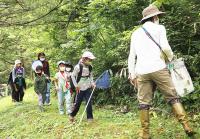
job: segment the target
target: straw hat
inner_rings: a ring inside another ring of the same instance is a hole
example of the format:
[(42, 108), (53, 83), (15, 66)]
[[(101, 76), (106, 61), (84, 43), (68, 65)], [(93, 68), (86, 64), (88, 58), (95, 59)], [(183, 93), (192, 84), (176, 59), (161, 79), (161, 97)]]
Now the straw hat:
[(144, 9), (142, 13), (143, 17), (141, 21), (143, 21), (147, 19), (156, 15), (159, 15), (165, 13), (165, 12), (158, 11), (160, 10), (154, 5), (150, 5)]

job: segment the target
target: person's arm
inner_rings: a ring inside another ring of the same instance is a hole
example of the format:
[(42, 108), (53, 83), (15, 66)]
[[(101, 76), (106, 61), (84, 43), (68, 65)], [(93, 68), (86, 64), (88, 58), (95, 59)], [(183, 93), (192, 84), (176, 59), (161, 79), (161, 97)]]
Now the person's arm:
[[(160, 44), (164, 52), (167, 56), (167, 57), (170, 62), (173, 58), (173, 53), (171, 48), (168, 42), (166, 34), (166, 30), (164, 26), (161, 26), (160, 39)], [(161, 54), (161, 58), (164, 58), (163, 54), (162, 56)]]
[(54, 83), (56, 91), (60, 90), (59, 89), (58, 82), (58, 74), (57, 72), (54, 78), (56, 79), (54, 79)]
[(135, 48), (134, 39), (134, 34), (132, 34), (131, 39), (130, 47), (130, 51), (128, 59), (128, 66), (129, 76), (130, 82), (136, 89), (137, 87), (137, 81), (135, 69), (136, 61), (136, 54), (135, 50), (134, 46)]
[(14, 88), (16, 92), (18, 91), (16, 83), (17, 82), (17, 78), (16, 77), (13, 83), (14, 87)]
[(78, 86), (78, 82), (77, 84), (76, 78), (78, 75), (80, 71), (79, 65), (76, 65), (71, 75), (72, 81), (76, 89), (77, 93), (81, 90), (80, 89)]
[(15, 80), (16, 76), (15, 72), (15, 68), (13, 68), (12, 73), (12, 77), (13, 83)]
[(27, 88), (25, 78), (23, 78), (24, 89), (26, 89)]
[(96, 86), (95, 81), (94, 83), (93, 72), (91, 72), (90, 75), (91, 84), (94, 89)]
[(134, 79), (136, 78), (135, 68), (136, 60), (136, 55), (134, 45), (134, 35), (131, 36), (130, 51), (128, 59), (128, 64), (129, 78), (133, 80)]
[(23, 78), (25, 78), (25, 69), (23, 67)]
[(34, 85), (34, 90), (38, 95), (40, 93), (38, 87), (38, 83), (35, 78)]
[(50, 78), (50, 72), (49, 63), (50, 62), (46, 61), (47, 63), (47, 73), (46, 73)]

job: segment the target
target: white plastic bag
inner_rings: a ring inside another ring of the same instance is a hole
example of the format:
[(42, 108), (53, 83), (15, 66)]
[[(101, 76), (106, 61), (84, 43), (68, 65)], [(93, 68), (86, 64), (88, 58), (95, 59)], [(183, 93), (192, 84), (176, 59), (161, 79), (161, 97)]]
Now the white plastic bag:
[(186, 67), (182, 58), (178, 58), (180, 59), (173, 60), (170, 64), (170, 68), (169, 69), (171, 74), (172, 80), (173, 82), (178, 95), (182, 97), (192, 92), (193, 90), (194, 92), (194, 87), (190, 76), (188, 72)]

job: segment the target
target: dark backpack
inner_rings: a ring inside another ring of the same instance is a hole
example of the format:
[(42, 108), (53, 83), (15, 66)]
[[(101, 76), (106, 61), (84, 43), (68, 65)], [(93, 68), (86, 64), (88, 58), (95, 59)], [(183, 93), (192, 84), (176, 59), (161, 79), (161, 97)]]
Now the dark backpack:
[[(81, 64), (79, 64), (80, 71), (79, 72), (76, 80), (77, 82), (77, 84), (80, 80), (82, 76), (83, 69), (83, 65)], [(71, 77), (70, 78), (70, 83), (71, 89), (74, 93), (76, 90), (76, 89), (74, 85)], [(92, 67), (93, 66), (89, 65), (89, 77), (92, 71)]]

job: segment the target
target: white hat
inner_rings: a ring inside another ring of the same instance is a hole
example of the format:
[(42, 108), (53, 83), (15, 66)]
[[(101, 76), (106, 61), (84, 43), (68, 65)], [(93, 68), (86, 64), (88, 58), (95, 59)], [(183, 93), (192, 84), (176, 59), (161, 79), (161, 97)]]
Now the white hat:
[(21, 64), (21, 61), (19, 60), (15, 60), (15, 67), (17, 64)]
[(84, 58), (95, 59), (96, 58), (91, 52), (87, 51), (85, 51), (82, 56), (82, 58)]
[(57, 63), (58, 67), (60, 64), (66, 64), (65, 61), (58, 61)]
[(43, 66), (42, 62), (40, 60), (36, 60), (35, 61), (34, 60), (32, 64), (32, 68), (35, 72), (37, 66)]
[(159, 10), (156, 6), (151, 4), (152, 5), (150, 5), (144, 9), (142, 13), (143, 17), (141, 21), (143, 21), (147, 19), (156, 15), (162, 14), (166, 12), (162, 12), (160, 11)]

